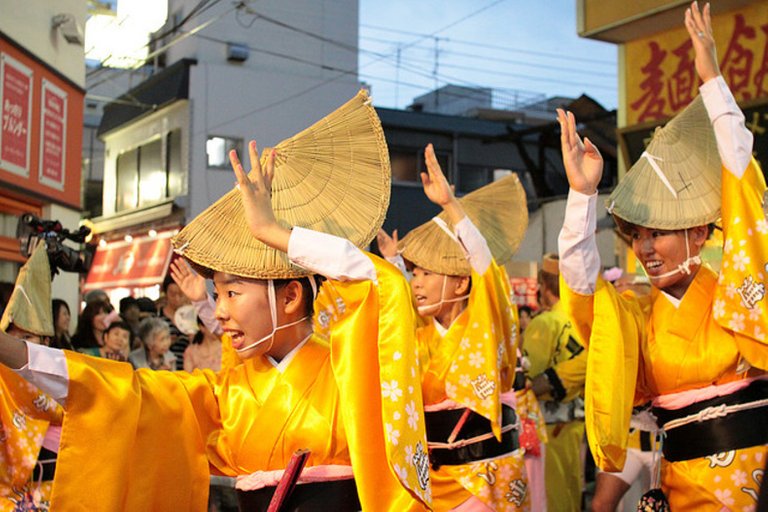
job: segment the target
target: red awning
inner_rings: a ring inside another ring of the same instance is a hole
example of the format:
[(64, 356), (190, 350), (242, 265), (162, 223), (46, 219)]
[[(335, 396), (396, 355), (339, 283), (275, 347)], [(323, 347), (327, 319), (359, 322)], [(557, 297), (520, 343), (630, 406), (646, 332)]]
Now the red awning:
[(110, 242), (104, 247), (98, 247), (84, 286), (85, 291), (96, 289), (107, 289), (119, 287), (146, 287), (162, 283), (167, 271), (172, 255), (171, 238), (177, 231), (168, 231), (159, 233), (155, 237), (143, 236), (134, 238), (131, 242), (121, 241)]

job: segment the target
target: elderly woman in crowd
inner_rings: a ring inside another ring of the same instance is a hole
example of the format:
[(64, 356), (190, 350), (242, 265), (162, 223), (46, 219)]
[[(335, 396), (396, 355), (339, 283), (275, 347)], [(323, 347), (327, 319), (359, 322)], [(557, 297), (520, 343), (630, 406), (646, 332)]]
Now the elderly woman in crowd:
[(139, 338), (141, 339), (143, 346), (131, 352), (128, 359), (135, 369), (142, 368), (148, 368), (156, 370), (174, 370), (176, 367), (176, 357), (170, 350), (171, 340), (169, 327), (165, 321), (159, 318), (147, 318), (140, 323), (139, 330)]

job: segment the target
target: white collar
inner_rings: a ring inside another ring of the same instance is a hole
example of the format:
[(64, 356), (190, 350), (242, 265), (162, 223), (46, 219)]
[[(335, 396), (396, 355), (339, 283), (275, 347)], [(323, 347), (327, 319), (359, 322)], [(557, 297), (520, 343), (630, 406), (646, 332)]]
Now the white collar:
[(312, 336), (313, 333), (311, 333), (295, 347), (280, 361), (275, 360), (272, 356), (266, 355), (267, 359), (281, 374), (284, 373), (290, 363), (295, 357), (297, 353), (308, 341)]

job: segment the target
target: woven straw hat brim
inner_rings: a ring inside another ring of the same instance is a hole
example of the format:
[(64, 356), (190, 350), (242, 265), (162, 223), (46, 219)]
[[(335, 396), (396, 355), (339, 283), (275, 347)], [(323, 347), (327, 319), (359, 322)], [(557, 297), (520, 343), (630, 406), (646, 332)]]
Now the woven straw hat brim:
[(719, 219), (721, 200), (721, 163), (712, 126), (701, 97), (697, 97), (694, 101), (664, 127), (657, 130), (646, 151), (657, 165), (671, 187), (666, 185), (647, 157), (642, 157), (634, 164), (612, 193), (607, 203), (609, 211), (624, 221), (644, 227), (673, 230), (709, 224)]
[[(272, 188), (272, 207), (278, 221), (287, 227), (298, 226), (339, 236), (362, 248), (370, 242), (383, 223), (389, 203), (391, 188), (391, 173), (387, 146), (379, 119), (365, 91), (360, 91), (354, 98), (326, 117), (298, 134), (278, 144)], [(246, 224), (240, 191), (233, 189), (190, 222), (173, 240), (174, 248), (205, 274), (217, 271), (258, 279), (296, 278), (308, 275), (307, 271), (291, 264), (285, 254), (269, 247), (253, 238)], [(262, 160), (263, 166), (270, 151), (264, 150)]]
[[(510, 260), (524, 238), (528, 223), (528, 213), (525, 192), (516, 173), (485, 186), (459, 199), (466, 214), (484, 237), (496, 262), (501, 265)], [(460, 245), (431, 219), (408, 233), (399, 243), (399, 249), (403, 257), (420, 267), (441, 274), (459, 276), (467, 276), (471, 274), (471, 267)], [(438, 216), (452, 229), (447, 215), (444, 211)]]
[(0, 321), (0, 330), (5, 332), (11, 324), (19, 328), (39, 336), (54, 336), (54, 331), (51, 301), (51, 271), (45, 243), (39, 243), (27, 261), (22, 267), (19, 272), (14, 289)]

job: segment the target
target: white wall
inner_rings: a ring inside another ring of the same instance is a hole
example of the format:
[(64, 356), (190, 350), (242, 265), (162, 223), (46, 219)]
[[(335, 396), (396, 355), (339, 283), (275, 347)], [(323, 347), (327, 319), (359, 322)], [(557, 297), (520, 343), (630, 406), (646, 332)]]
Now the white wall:
[[(558, 253), (557, 239), (564, 220), (566, 200), (562, 199), (545, 203), (535, 212), (529, 216), (529, 223), (525, 237), (512, 261), (527, 261), (540, 262), (543, 253)], [(602, 230), (597, 233), (597, 243), (602, 265), (606, 267), (615, 266), (619, 263), (616, 253), (615, 235), (612, 230)], [(597, 201), (597, 210), (598, 220), (608, 215), (603, 206), (608, 195), (600, 195)]]
[(0, 30), (37, 57), (51, 66), (80, 87), (84, 87), (84, 49), (82, 45), (68, 43), (59, 31), (51, 29), (51, 19), (58, 13), (71, 13), (84, 31), (86, 16), (86, 0), (0, 0)]

